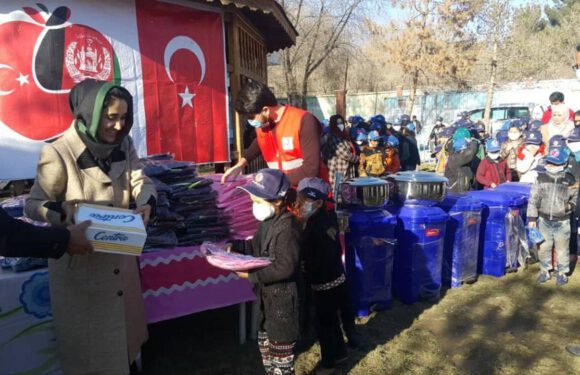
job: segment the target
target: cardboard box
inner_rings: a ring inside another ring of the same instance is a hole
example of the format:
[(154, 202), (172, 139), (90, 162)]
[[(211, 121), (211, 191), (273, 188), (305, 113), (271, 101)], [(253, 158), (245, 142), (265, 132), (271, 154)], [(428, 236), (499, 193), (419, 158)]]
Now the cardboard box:
[(87, 237), (94, 247), (95, 251), (115, 254), (126, 255), (140, 256), (142, 252), (146, 239), (147, 235), (141, 215), (134, 214), (132, 210), (82, 203), (78, 205), (75, 216), (75, 222), (79, 223), (86, 220), (91, 220), (92, 224), (87, 230)]

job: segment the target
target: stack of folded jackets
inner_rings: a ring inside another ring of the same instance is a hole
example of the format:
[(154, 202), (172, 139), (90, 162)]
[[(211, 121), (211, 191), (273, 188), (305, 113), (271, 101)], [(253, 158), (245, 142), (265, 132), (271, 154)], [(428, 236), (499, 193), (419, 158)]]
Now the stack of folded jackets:
[(228, 228), (222, 225), (216, 203), (217, 193), (211, 189), (212, 180), (197, 176), (196, 166), (192, 163), (173, 160), (169, 155), (155, 155), (142, 160), (144, 164), (144, 173), (152, 179), (156, 187), (158, 194), (156, 217), (147, 228), (148, 236), (145, 249), (167, 247), (197, 245), (207, 241), (219, 241), (228, 238)]
[(220, 181), (222, 175), (214, 175), (207, 177), (213, 180), (212, 189), (217, 192), (217, 206), (220, 210), (223, 225), (229, 228), (229, 239), (236, 240), (242, 240), (253, 237), (257, 229), (258, 223), (254, 217), (252, 211), (252, 203), (249, 194), (237, 188), (246, 184), (252, 180), (252, 176), (242, 176), (234, 181), (228, 182), (222, 185)]

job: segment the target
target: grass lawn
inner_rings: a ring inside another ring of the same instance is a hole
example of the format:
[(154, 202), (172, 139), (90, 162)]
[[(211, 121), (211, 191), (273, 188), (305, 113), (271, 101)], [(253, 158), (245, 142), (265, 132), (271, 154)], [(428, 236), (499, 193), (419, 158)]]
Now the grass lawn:
[[(580, 374), (580, 359), (565, 352), (565, 345), (572, 342), (580, 343), (580, 278), (578, 274), (572, 276), (568, 285), (558, 288), (553, 280), (542, 286), (534, 284), (538, 268), (536, 264), (529, 269), (500, 278), (482, 277), (474, 284), (448, 290), (438, 304), (420, 303), (405, 305), (396, 301), (391, 310), (374, 313), (366, 323), (359, 326), (363, 344), (359, 350), (350, 352), (349, 359), (341, 368), (342, 373), (366, 375), (379, 374), (502, 374)], [(144, 375), (201, 374), (263, 374), (256, 342), (237, 345), (237, 306), (203, 313), (150, 326), (150, 340), (143, 350)], [(296, 374), (310, 374), (319, 360), (319, 348), (313, 339), (305, 343), (305, 350), (297, 356)]]

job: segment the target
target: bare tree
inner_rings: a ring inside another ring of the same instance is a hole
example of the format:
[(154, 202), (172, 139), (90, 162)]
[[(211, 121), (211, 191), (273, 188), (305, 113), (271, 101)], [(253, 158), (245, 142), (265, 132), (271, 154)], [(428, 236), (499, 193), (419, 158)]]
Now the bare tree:
[(318, 70), (326, 59), (342, 45), (346, 43), (343, 38), (346, 29), (350, 26), (356, 14), (364, 0), (282, 0), (280, 3), (285, 10), (290, 20), (299, 33), (296, 46), (285, 50), (281, 54), (286, 94), (291, 103), (306, 109), (306, 97), (309, 87), (309, 81), (314, 72)]

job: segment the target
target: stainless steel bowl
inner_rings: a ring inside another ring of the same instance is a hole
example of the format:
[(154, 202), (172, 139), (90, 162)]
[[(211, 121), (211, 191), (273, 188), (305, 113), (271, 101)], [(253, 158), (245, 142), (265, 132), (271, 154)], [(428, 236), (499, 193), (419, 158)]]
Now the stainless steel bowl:
[(382, 179), (369, 177), (361, 177), (348, 180), (340, 185), (340, 190), (343, 206), (348, 207), (366, 207), (373, 208), (384, 207), (387, 203), (389, 199), (389, 184)]
[(448, 181), (447, 179), (431, 172), (400, 172), (390, 177), (396, 182), (398, 196), (400, 201), (435, 202), (442, 202), (446, 196)]

